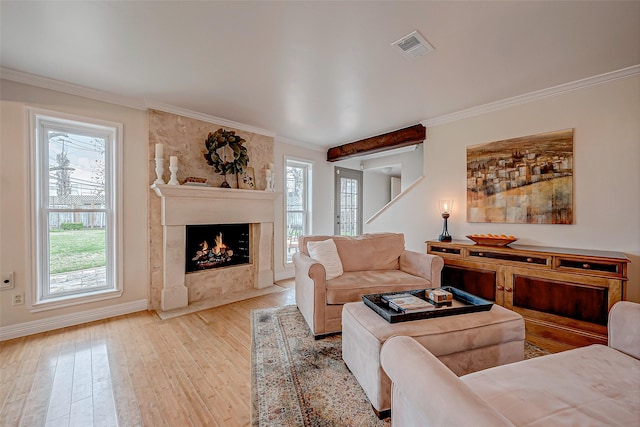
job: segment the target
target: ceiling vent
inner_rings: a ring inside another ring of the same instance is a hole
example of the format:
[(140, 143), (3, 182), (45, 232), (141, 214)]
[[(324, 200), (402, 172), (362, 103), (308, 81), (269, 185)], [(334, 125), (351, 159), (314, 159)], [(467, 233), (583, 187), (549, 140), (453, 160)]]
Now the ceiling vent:
[(397, 47), (402, 54), (410, 59), (414, 59), (424, 55), (434, 50), (433, 46), (429, 44), (426, 40), (418, 31), (415, 31), (392, 43), (391, 45)]

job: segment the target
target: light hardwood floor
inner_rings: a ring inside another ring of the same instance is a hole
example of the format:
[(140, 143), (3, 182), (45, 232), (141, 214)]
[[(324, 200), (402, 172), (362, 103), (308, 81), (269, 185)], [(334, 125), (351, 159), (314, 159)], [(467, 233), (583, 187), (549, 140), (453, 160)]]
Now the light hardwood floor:
[(293, 284), (293, 280), (278, 282), (286, 291), (263, 296), (162, 321), (154, 312), (141, 312), (7, 341), (0, 343), (0, 426), (247, 426), (250, 421), (251, 310), (295, 304)]

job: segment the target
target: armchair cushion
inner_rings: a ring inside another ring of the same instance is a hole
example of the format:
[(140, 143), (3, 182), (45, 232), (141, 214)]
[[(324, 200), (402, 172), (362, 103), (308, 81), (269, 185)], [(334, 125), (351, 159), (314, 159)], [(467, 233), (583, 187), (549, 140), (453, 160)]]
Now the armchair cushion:
[(343, 304), (361, 300), (362, 294), (374, 294), (397, 291), (402, 286), (402, 290), (414, 290), (423, 289), (431, 286), (430, 281), (422, 277), (412, 275), (400, 270), (388, 270), (382, 271), (379, 270), (375, 271), (345, 272), (343, 275), (332, 280), (326, 284), (326, 304)]
[(343, 273), (343, 268), (341, 260), (338, 254), (337, 248), (333, 239), (329, 239), (321, 241), (310, 241), (307, 245), (310, 257), (321, 263), (324, 267), (326, 272), (326, 281), (341, 276)]

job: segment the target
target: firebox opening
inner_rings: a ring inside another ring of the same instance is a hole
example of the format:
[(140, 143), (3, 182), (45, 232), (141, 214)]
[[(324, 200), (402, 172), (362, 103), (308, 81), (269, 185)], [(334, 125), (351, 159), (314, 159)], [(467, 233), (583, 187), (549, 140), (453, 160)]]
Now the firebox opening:
[(186, 225), (186, 265), (185, 269), (187, 273), (228, 266), (250, 263), (250, 237), (249, 224), (215, 224), (211, 225)]

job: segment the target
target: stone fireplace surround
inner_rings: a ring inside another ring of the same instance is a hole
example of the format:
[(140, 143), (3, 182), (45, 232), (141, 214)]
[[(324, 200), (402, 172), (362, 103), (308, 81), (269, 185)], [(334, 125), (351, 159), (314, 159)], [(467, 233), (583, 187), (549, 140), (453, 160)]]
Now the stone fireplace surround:
[[(273, 252), (274, 232), (275, 200), (279, 193), (255, 190), (241, 190), (211, 187), (154, 184), (150, 186), (161, 199), (161, 223), (163, 232), (161, 310), (168, 311), (186, 307), (192, 302), (246, 289), (262, 289), (273, 285), (274, 277), (274, 259)], [(252, 263), (248, 264), (215, 269), (185, 275), (186, 225), (211, 224), (234, 224), (236, 223), (250, 223), (250, 246)]]

